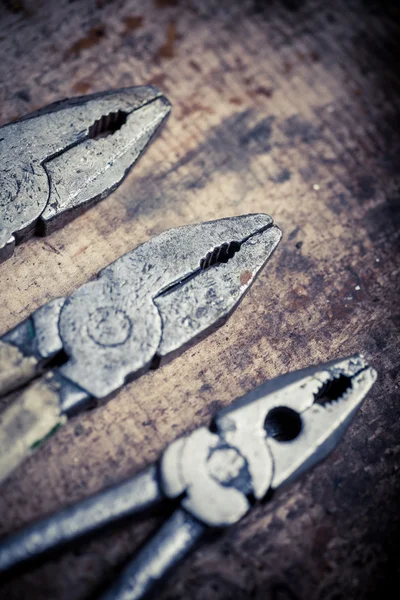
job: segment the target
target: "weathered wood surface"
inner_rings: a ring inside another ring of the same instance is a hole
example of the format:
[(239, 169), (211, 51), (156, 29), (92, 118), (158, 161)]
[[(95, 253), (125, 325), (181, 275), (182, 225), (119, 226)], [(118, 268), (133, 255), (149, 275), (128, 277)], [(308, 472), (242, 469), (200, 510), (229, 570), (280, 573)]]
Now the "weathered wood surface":
[[(168, 227), (241, 213), (264, 211), (270, 213), (285, 232), (281, 246), (240, 307), (224, 327), (173, 363), (130, 384), (105, 406), (68, 423), (0, 489), (1, 534), (121, 479), (153, 460), (171, 439), (209, 420), (213, 411), (266, 379), (288, 370), (362, 350), (379, 371), (379, 380), (339, 450), (328, 461), (266, 505), (258, 507), (237, 526), (193, 553), (162, 589), (157, 598), (291, 600), (398, 597), (400, 541), (399, 483), (400, 409), (398, 393), (399, 335), (398, 256), (400, 162), (399, 157), (399, 11), (389, 2), (336, 1), (235, 2), (159, 0), (144, 3), (127, 0), (74, 2), (9, 0), (0, 6), (0, 116), (2, 124), (59, 98), (115, 87), (155, 81), (173, 102), (173, 111), (165, 130), (117, 192), (64, 229), (45, 239), (35, 239), (17, 249), (13, 258), (0, 267), (0, 334), (49, 299), (67, 294), (121, 254)], [(82, 600), (106, 583), (158, 521), (144, 523), (127, 523), (1, 586), (0, 597), (9, 600)]]

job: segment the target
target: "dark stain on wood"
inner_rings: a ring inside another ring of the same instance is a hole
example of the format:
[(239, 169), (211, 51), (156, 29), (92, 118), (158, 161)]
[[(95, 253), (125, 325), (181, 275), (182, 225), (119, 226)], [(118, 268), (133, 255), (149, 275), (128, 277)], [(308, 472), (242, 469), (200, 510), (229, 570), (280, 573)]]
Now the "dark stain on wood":
[(209, 114), (213, 114), (214, 110), (210, 107), (204, 105), (199, 102), (193, 100), (181, 105), (181, 110), (179, 115), (177, 115), (177, 119), (180, 120), (186, 118), (196, 112), (205, 112)]
[(356, 178), (355, 184), (351, 191), (357, 199), (361, 202), (366, 202), (372, 199), (376, 196), (376, 190), (378, 182), (374, 176), (370, 175), (363, 175)]
[(238, 142), (242, 149), (245, 148), (251, 153), (268, 153), (271, 149), (271, 144), (272, 128), (275, 117), (272, 116), (261, 119), (256, 125), (246, 132), (246, 131), (240, 136)]
[(189, 63), (188, 63), (191, 68), (198, 73), (201, 73), (201, 67), (196, 61), (192, 60), (190, 60)]
[(177, 29), (175, 21), (170, 21), (167, 28), (165, 42), (160, 47), (157, 52), (155, 56), (155, 61), (157, 62), (163, 58), (170, 59), (175, 56), (175, 46), (177, 38)]
[(179, 5), (179, 0), (154, 0), (154, 5), (158, 8), (162, 8), (175, 7)]
[(128, 15), (123, 18), (123, 20), (125, 27), (123, 32), (124, 36), (136, 30), (142, 26), (144, 20), (143, 16), (137, 15)]
[(314, 124), (297, 115), (293, 115), (293, 116), (285, 120), (280, 127), (284, 134), (295, 144), (299, 142), (309, 144), (321, 138), (321, 134), (315, 126)]
[(293, 240), (298, 234), (301, 230), (300, 226), (296, 226), (287, 236), (289, 241)]
[(272, 97), (274, 92), (273, 88), (268, 87), (264, 86), (260, 86), (256, 87), (252, 93), (252, 94), (266, 96), (264, 97), (270, 98)]
[(284, 75), (290, 75), (293, 69), (293, 64), (288, 61), (284, 61), (283, 64), (283, 71)]
[(210, 414), (210, 415), (214, 415), (215, 413), (223, 408), (224, 408), (224, 403), (219, 400), (213, 400), (209, 403), (208, 408), (208, 410)]
[(22, 0), (3, 0), (3, 3), (6, 8), (11, 12), (16, 14), (20, 13), (24, 13), (27, 17), (30, 13), (31, 14), (29, 9), (27, 9), (27, 8), (24, 1)]
[[(274, 117), (261, 117), (256, 111), (247, 109), (223, 120), (221, 124), (211, 129), (205, 142), (189, 152), (181, 159), (176, 162), (169, 171), (161, 173), (158, 177), (153, 171), (135, 182), (135, 199), (130, 198), (126, 206), (128, 219), (136, 218), (140, 215), (148, 214), (168, 203), (178, 204), (186, 201), (188, 192), (194, 192), (205, 187), (217, 173), (233, 173), (239, 178), (244, 177), (248, 187), (259, 185), (249, 169), (250, 162), (254, 156), (270, 152), (272, 147), (272, 132)], [(179, 179), (175, 179), (178, 171)]]
[(269, 177), (270, 181), (271, 181), (275, 183), (280, 184), (284, 183), (290, 180), (291, 176), (291, 172), (286, 168), (282, 168), (276, 175), (272, 176)]
[(334, 535), (334, 532), (330, 526), (325, 525), (317, 528), (313, 537), (312, 548), (312, 553), (316, 559), (320, 558), (324, 553), (329, 543)]
[[(385, 244), (385, 246), (393, 240), (393, 234), (400, 229), (400, 203), (398, 194), (395, 193), (387, 197), (385, 203), (370, 208), (367, 213), (366, 220), (369, 226), (368, 232), (370, 239), (381, 246)], [(394, 257), (398, 256), (398, 249), (394, 246), (392, 251), (394, 252)], [(383, 230), (385, 231), (385, 235), (381, 235)]]
[(286, 245), (281, 247), (277, 257), (280, 267), (285, 266), (285, 270), (292, 273), (305, 273), (310, 272), (311, 269), (316, 269), (316, 263), (310, 255), (304, 255), (295, 251), (291, 246)]
[(82, 80), (77, 82), (72, 86), (72, 87), (74, 91), (75, 92), (80, 95), (84, 95), (88, 93), (92, 89), (92, 84), (88, 81)]
[(82, 51), (90, 48), (97, 45), (103, 40), (106, 35), (106, 29), (103, 24), (99, 24), (91, 29), (87, 34), (87, 35), (81, 38), (72, 44), (66, 53), (66, 58), (74, 57), (78, 57)]
[(14, 93), (15, 97), (27, 103), (31, 102), (31, 98), (29, 90), (25, 88)]
[(153, 75), (153, 77), (147, 81), (146, 80), (146, 85), (155, 85), (161, 88), (167, 89), (167, 76), (163, 73), (158, 73), (157, 75)]
[(155, 75), (145, 83), (148, 84), (153, 84), (160, 87), (161, 88), (166, 88), (167, 86), (167, 77), (164, 73), (160, 73), (156, 75)]

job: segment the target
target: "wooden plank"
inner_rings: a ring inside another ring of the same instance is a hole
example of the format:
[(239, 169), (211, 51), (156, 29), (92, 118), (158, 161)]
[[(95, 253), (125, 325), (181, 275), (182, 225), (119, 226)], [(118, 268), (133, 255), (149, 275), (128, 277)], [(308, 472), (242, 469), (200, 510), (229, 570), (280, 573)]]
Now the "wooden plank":
[[(288, 0), (280, 3), (159, 0), (145, 3), (129, 0), (87, 2), (7, 0), (0, 8), (0, 116), (2, 124), (59, 98), (115, 87), (153, 82), (161, 86), (173, 103), (173, 112), (166, 128), (122, 186), (110, 197), (58, 233), (22, 245), (8, 262), (1, 266), (0, 335), (50, 298), (67, 294), (121, 254), (168, 227), (241, 213), (266, 211), (285, 231), (281, 246), (228, 324), (171, 364), (130, 384), (105, 406), (76, 419), (63, 428), (3, 486), (0, 500), (1, 534), (123, 478), (156, 458), (168, 442), (191, 428), (208, 422), (212, 411), (279, 373), (361, 350), (379, 371), (379, 380), (343, 444), (327, 462), (265, 506), (258, 507), (237, 526), (197, 550), (168, 581), (158, 598), (289, 600), (298, 599), (371, 598), (390, 584), (399, 584), (400, 521), (398, 512), (400, 411), (398, 399), (399, 313), (398, 309), (399, 81), (399, 12), (391, 3), (335, 2)], [(56, 598), (79, 600), (107, 582), (158, 520), (126, 524), (0, 586), (0, 596), (12, 600)]]

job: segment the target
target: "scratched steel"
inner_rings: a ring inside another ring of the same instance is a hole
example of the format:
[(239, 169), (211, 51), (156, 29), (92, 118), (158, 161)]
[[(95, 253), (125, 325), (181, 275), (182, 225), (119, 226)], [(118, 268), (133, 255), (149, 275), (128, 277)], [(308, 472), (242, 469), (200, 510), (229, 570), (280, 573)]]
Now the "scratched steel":
[(170, 112), (170, 103), (155, 86), (138, 86), (64, 100), (0, 128), (0, 261), (11, 257), (15, 244), (36, 233), (48, 233), (58, 228), (97, 201), (104, 198), (117, 188), (129, 170), (138, 159)]
[(275, 490), (298, 477), (323, 459), (335, 448), (359, 409), (376, 378), (376, 373), (359, 354), (347, 359), (338, 360), (285, 375), (265, 383), (216, 414), (210, 427), (201, 427), (170, 444), (164, 452), (157, 468), (151, 467), (127, 481), (51, 516), (0, 542), (0, 571), (5, 571), (44, 555), (54, 549), (129, 515), (133, 515), (168, 499), (181, 499), (180, 507), (128, 565), (107, 592), (101, 596), (102, 600), (139, 600), (183, 558), (209, 527), (220, 528), (235, 524), (252, 508), (254, 501), (263, 499), (269, 490)]
[[(40, 400), (29, 386), (19, 395), (20, 409), (16, 411), (15, 404), (0, 415), (3, 421), (0, 431), (0, 479), (4, 479), (15, 466), (55, 428), (71, 416), (117, 391), (125, 382), (170, 359), (223, 323), (241, 300), (279, 243), (282, 233), (267, 214), (256, 214), (234, 217), (168, 230), (134, 249), (101, 271), (98, 278), (83, 285), (69, 297), (53, 300), (33, 313), (33, 315), (1, 338), (2, 347), (18, 349), (17, 364), (13, 366), (16, 390), (44, 373), (43, 382), (49, 396), (48, 421)], [(0, 372), (10, 370), (10, 359), (0, 364)], [(13, 390), (12, 383), (7, 380), (6, 394)], [(26, 369), (26, 361), (32, 357), (35, 362)], [(6, 457), (12, 454), (15, 458), (15, 465)]]

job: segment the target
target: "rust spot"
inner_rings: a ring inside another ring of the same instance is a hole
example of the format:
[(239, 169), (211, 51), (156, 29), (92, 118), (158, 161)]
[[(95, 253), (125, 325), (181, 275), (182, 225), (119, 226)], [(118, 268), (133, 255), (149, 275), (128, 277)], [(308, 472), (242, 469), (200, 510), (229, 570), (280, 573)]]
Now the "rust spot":
[(84, 80), (82, 80), (77, 82), (73, 85), (72, 89), (79, 94), (86, 94), (91, 88), (91, 83)]
[(89, 48), (94, 46), (100, 42), (105, 36), (105, 25), (101, 24), (97, 26), (92, 28), (85, 37), (83, 37), (77, 41), (68, 49), (66, 53), (66, 57), (79, 56), (82, 51)]
[(242, 272), (240, 276), (240, 281), (241, 285), (245, 285), (250, 281), (252, 277), (252, 273), (248, 270), (246, 270)]
[(177, 37), (177, 33), (176, 26), (175, 22), (171, 21), (168, 26), (166, 34), (166, 38), (165, 43), (161, 46), (156, 54), (155, 59), (168, 58), (172, 58), (175, 54), (174, 50), (175, 48), (175, 44)]
[(189, 103), (185, 104), (182, 104), (181, 110), (178, 120), (182, 120), (187, 116), (192, 114), (196, 112), (205, 112), (209, 114), (215, 114), (212, 108), (208, 107), (196, 102)]
[(167, 78), (167, 76), (163, 73), (159, 73), (147, 81), (147, 84), (153, 84), (157, 86), (164, 87), (165, 87), (165, 81)]
[(143, 16), (126, 16), (123, 20), (125, 27), (123, 34), (125, 35), (139, 28), (143, 24), (143, 20), (144, 20)]
[(229, 100), (230, 103), (236, 105), (241, 105), (243, 103), (241, 99), (237, 97), (231, 97)]
[(254, 91), (254, 93), (258, 95), (262, 95), (268, 98), (271, 98), (273, 94), (273, 90), (274, 89), (263, 86), (258, 86)]
[(179, 0), (154, 0), (154, 5), (158, 8), (164, 8), (178, 6), (179, 2)]
[(86, 250), (89, 246), (90, 245), (86, 245), (84, 246), (77, 251), (73, 256), (74, 257), (78, 256)]

